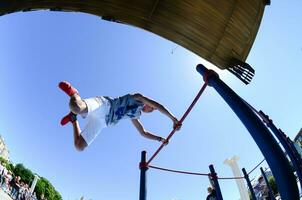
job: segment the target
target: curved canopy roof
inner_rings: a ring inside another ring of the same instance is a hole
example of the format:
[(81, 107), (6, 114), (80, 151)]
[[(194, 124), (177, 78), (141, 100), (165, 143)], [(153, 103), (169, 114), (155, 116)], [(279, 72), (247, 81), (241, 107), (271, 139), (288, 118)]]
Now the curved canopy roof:
[(55, 11), (73, 11), (89, 13), (99, 16), (106, 20), (128, 24), (147, 30), (174, 42), (184, 47), (212, 63), (221, 69), (231, 68), (234, 64), (234, 58), (240, 61), (245, 61), (251, 48), (257, 33), (263, 14), (265, 5), (269, 4), (270, 0), (0, 0), (0, 14), (6, 14), (19, 11), (29, 11), (41, 9), (49, 9)]

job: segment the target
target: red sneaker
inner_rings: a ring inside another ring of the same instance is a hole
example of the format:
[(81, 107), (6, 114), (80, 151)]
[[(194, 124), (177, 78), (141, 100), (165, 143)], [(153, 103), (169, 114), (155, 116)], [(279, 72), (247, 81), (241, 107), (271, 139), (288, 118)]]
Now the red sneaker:
[(78, 94), (77, 88), (76, 90), (74, 87), (72, 87), (70, 83), (66, 81), (63, 81), (59, 83), (59, 88), (63, 90), (67, 95), (71, 96), (75, 94)]
[(62, 118), (60, 123), (61, 123), (62, 126), (66, 125), (67, 123), (76, 121), (77, 119), (76, 114), (75, 114), (71, 112), (69, 114)]

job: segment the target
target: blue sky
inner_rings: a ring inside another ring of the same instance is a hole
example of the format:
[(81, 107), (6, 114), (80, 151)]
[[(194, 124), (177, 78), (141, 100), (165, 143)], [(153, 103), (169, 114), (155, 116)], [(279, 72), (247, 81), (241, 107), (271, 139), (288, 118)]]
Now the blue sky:
[[(201, 58), (169, 41), (156, 35), (134, 27), (103, 21), (99, 17), (87, 14), (39, 11), (35, 12), (9, 14), (0, 18), (0, 90), (2, 94), (0, 109), (0, 133), (4, 138), (9, 149), (12, 162), (22, 163), (31, 170), (50, 180), (65, 200), (75, 200), (82, 196), (92, 200), (111, 199), (133, 200), (138, 198), (139, 184), (139, 172), (138, 165), (141, 150), (147, 150), (149, 157), (158, 147), (160, 143), (142, 138), (128, 120), (122, 121), (116, 126), (103, 131), (87, 150), (81, 153), (76, 151), (73, 146), (71, 125), (61, 127), (59, 121), (68, 111), (68, 97), (57, 88), (58, 81), (67, 80), (74, 84), (84, 98), (100, 95), (117, 96), (132, 92), (139, 92), (161, 102), (180, 118), (202, 85), (202, 77), (196, 72), (195, 67), (198, 63), (205, 63)], [(206, 63), (207, 68), (213, 68), (230, 87), (251, 104), (269, 114), (277, 126), (293, 138), (301, 128), (301, 98), (302, 14), (302, 1), (296, 0), (290, 3), (283, 1), (272, 1), (272, 5), (267, 7), (256, 40), (247, 60), (256, 70), (256, 74), (251, 84), (246, 86), (226, 71), (222, 71)], [(237, 155), (241, 158), (239, 162), (240, 167), (245, 167), (248, 171), (262, 160), (263, 156), (247, 131), (227, 105), (212, 88), (208, 88), (184, 123), (181, 129), (153, 162), (157, 166), (208, 173), (208, 165), (213, 163), (219, 176), (232, 176), (231, 169), (222, 163), (225, 159)], [(148, 199), (165, 200), (184, 200), (205, 199), (207, 194), (208, 178), (164, 173), (150, 169), (148, 173)], [(172, 122), (157, 112), (143, 116), (141, 120), (147, 129), (162, 136), (167, 136), (171, 129)], [(224, 199), (239, 199), (235, 181), (220, 181)], [(259, 171), (252, 174), (252, 177), (259, 175)], [(80, 120), (82, 127), (85, 122)]]

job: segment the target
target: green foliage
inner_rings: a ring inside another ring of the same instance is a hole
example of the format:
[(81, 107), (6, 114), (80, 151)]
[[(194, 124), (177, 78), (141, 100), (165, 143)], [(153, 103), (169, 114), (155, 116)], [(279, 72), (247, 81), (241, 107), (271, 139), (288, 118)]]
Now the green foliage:
[(14, 167), (12, 163), (9, 163), (6, 167), (6, 169), (12, 172), (13, 174), (14, 172)]
[(14, 171), (15, 176), (19, 176), (21, 177), (21, 181), (25, 183), (29, 184), (33, 181), (34, 177), (34, 175), (31, 171), (31, 170), (28, 169), (23, 166), (23, 164), (20, 164), (20, 163), (15, 166)]
[(276, 183), (274, 178), (272, 177), (270, 177), (268, 181), (271, 188), (272, 188), (274, 194), (275, 196), (278, 192), (277, 184)]
[(8, 161), (2, 157), (0, 155), (0, 162), (5, 165), (9, 164), (8, 163)]
[(45, 187), (46, 189), (45, 182), (44, 183), (43, 179), (42, 177), (39, 181), (38, 179), (37, 185), (36, 183), (35, 191), (37, 195), (37, 197), (40, 197), (42, 193), (45, 194)]
[[(31, 170), (27, 169), (24, 165), (20, 163), (15, 166), (13, 164), (6, 160), (1, 157), (0, 158), (0, 162), (5, 166), (7, 170), (11, 171), (14, 175), (15, 176), (19, 176), (21, 177), (21, 181), (30, 185), (34, 179), (34, 175)], [(41, 194), (45, 194), (43, 196), (49, 200), (62, 200), (62, 199), (61, 195), (57, 192), (51, 183), (45, 178), (41, 177), (38, 181), (36, 185), (35, 190), (37, 197), (40, 198)]]
[(248, 191), (249, 199), (250, 200), (252, 200), (252, 195), (250, 191)]
[(2, 157), (0, 157), (0, 162), (4, 165), (6, 169), (12, 172), (14, 172), (14, 168), (13, 164), (9, 163), (10, 162)]
[(37, 197), (40, 197), (42, 193), (48, 200), (62, 200), (62, 198), (60, 194), (59, 194), (48, 180), (42, 177), (38, 180), (35, 190)]

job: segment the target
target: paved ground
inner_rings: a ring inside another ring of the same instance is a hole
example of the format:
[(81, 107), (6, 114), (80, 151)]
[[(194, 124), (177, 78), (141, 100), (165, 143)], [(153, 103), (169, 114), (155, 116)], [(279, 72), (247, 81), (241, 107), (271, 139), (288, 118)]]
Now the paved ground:
[(10, 196), (6, 194), (3, 190), (0, 189), (0, 199), (3, 200), (12, 200), (12, 198), (10, 198)]

